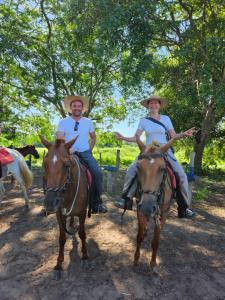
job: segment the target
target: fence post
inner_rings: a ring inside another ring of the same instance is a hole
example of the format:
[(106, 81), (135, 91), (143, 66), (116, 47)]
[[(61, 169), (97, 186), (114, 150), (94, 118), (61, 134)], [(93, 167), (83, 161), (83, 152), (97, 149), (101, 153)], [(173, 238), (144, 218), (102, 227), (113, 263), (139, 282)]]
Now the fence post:
[(120, 168), (120, 149), (117, 149), (116, 158), (116, 171), (118, 172)]
[[(190, 208), (192, 204), (192, 194), (193, 184), (194, 180), (190, 181), (189, 180), (188, 185), (189, 193), (188, 204)], [(190, 169), (194, 170), (194, 162), (196, 153), (195, 152), (191, 152), (189, 157), (190, 157), (189, 167), (189, 171), (190, 173)]]

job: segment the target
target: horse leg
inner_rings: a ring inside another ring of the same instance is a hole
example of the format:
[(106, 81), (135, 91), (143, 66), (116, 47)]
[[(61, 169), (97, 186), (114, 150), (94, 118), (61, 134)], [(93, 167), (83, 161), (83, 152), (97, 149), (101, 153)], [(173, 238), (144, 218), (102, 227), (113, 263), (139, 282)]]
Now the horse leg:
[(154, 272), (157, 265), (156, 260), (157, 252), (159, 244), (159, 242), (161, 231), (165, 223), (166, 218), (164, 217), (166, 216), (162, 216), (160, 221), (160, 225), (156, 224), (154, 228), (154, 235), (151, 243), (152, 249), (152, 255), (150, 263), (150, 267), (151, 267)]
[(134, 261), (133, 263), (136, 267), (138, 264), (138, 263), (140, 255), (140, 250), (141, 244), (144, 238), (144, 236), (146, 229), (146, 225), (142, 217), (137, 213), (138, 221), (138, 229), (137, 240), (136, 249), (134, 257)]
[(22, 176), (20, 172), (19, 166), (20, 165), (16, 164), (13, 166), (14, 165), (9, 165), (9, 170), (13, 175), (16, 180), (19, 184), (22, 190), (24, 196), (25, 202), (25, 208), (28, 209), (29, 207), (29, 200), (26, 188), (23, 181)]
[(79, 229), (79, 225), (74, 226), (76, 225), (74, 225), (75, 221), (75, 220), (74, 216), (72, 216), (70, 217), (69, 228), (66, 229), (70, 232), (71, 236), (72, 238), (73, 236)]
[(79, 229), (78, 233), (82, 243), (82, 249), (81, 247), (82, 255), (82, 260), (83, 262), (88, 259), (88, 255), (86, 243), (86, 238), (85, 225), (85, 221), (86, 215), (81, 215), (83, 216), (79, 216)]
[(64, 248), (66, 241), (66, 234), (63, 225), (63, 221), (65, 225), (66, 223), (65, 217), (61, 215), (61, 212), (59, 212), (55, 215), (57, 215), (57, 218), (59, 226), (60, 233), (59, 236), (59, 255), (58, 253), (57, 263), (55, 267), (54, 268), (54, 276), (56, 280), (59, 280), (61, 278), (62, 264), (64, 260)]
[(29, 209), (29, 200), (26, 188), (22, 180), (23, 179), (21, 179), (17, 177), (16, 178), (16, 179), (20, 186), (22, 190), (24, 196), (25, 202), (25, 208), (28, 209)]

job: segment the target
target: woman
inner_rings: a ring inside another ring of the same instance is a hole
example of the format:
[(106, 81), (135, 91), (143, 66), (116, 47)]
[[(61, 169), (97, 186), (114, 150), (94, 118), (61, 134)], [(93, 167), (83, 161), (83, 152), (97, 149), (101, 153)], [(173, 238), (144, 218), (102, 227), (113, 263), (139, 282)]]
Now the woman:
[[(167, 101), (160, 97), (154, 95), (150, 97), (141, 101), (140, 104), (149, 110), (148, 116), (140, 120), (137, 131), (133, 137), (123, 137), (120, 133), (116, 132), (115, 134), (118, 140), (123, 140), (129, 142), (136, 142), (136, 138), (140, 138), (140, 137), (144, 131), (146, 135), (146, 145), (151, 144), (155, 139), (160, 145), (167, 144), (168, 139), (176, 137), (177, 135), (174, 129), (171, 121), (168, 116), (159, 114), (159, 110), (167, 105)], [(175, 157), (171, 149), (169, 149), (167, 155), (168, 153), (168, 160), (172, 167), (174, 171), (178, 174), (179, 180), (179, 186), (182, 197), (182, 203), (178, 210), (178, 216), (181, 218), (188, 218), (193, 217), (197, 214), (188, 208), (188, 184), (187, 177), (182, 167), (178, 162)], [(128, 169), (126, 174), (122, 197), (127, 203), (127, 209), (132, 210), (132, 205), (133, 203), (132, 198), (134, 197), (137, 186), (136, 180), (134, 180), (137, 171), (136, 164), (136, 160)], [(182, 137), (188, 137), (192, 136), (195, 131), (195, 128), (192, 128), (182, 133)], [(120, 203), (118, 206), (121, 207)], [(121, 206), (124, 207), (124, 204)]]

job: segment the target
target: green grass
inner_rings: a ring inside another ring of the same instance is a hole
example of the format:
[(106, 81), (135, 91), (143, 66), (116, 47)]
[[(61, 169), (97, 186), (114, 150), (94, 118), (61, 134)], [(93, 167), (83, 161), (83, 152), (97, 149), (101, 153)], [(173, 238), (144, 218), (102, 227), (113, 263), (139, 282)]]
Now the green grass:
[[(118, 147), (107, 147), (101, 148), (95, 147), (93, 152), (94, 156), (99, 163), (100, 163), (100, 152), (101, 154), (101, 163), (102, 165), (106, 165), (115, 166), (116, 164), (116, 155)], [(138, 147), (126, 145), (122, 145), (124, 146), (120, 149), (120, 167), (123, 169), (128, 167), (135, 159), (139, 153), (139, 151)], [(225, 161), (220, 161), (215, 159), (215, 163), (213, 165), (209, 164), (207, 164), (207, 157), (204, 157), (203, 161), (203, 165), (206, 170), (210, 173), (211, 172), (216, 172), (220, 170), (221, 170), (225, 171)], [(187, 162), (188, 164), (189, 160), (185, 154), (185, 149), (180, 148), (179, 150), (175, 152), (176, 157), (180, 163)], [(40, 155), (40, 159), (36, 160), (33, 159), (33, 165), (36, 166), (41, 166), (43, 158), (44, 152), (44, 150), (46, 154), (47, 150), (48, 149), (42, 148), (37, 148), (38, 151)]]

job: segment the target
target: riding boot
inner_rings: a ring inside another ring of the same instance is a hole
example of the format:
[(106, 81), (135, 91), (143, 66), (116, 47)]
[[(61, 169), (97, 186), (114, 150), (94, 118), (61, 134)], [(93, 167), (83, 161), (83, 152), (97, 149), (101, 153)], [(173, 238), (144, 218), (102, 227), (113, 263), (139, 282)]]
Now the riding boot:
[(178, 206), (177, 210), (178, 212), (178, 218), (192, 218), (196, 216), (198, 214), (187, 207), (189, 206), (186, 203), (186, 202), (178, 188), (178, 190), (176, 192), (176, 199)]

